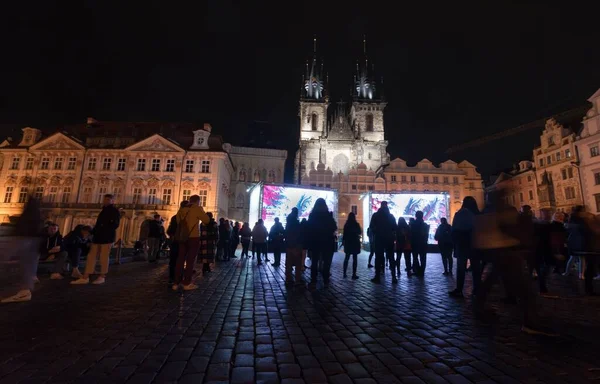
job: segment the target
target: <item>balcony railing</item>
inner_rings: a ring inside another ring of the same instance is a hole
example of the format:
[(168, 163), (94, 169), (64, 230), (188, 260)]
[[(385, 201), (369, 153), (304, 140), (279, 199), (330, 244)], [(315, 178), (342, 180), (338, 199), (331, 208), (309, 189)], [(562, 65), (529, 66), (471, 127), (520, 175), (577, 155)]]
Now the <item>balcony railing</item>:
[[(43, 202), (41, 205), (42, 208), (73, 209), (101, 209), (103, 204), (99, 203), (53, 203)], [(121, 209), (146, 210), (171, 210), (176, 209), (179, 207), (174, 204), (164, 205), (166, 204), (116, 204), (117, 207)]]

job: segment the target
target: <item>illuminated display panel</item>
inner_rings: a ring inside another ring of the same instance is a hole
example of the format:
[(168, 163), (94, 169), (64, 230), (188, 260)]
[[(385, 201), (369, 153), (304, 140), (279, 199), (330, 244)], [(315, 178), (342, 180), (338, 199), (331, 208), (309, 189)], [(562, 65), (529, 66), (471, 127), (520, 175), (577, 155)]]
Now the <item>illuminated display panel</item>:
[(365, 214), (364, 234), (363, 238), (368, 240), (366, 233), (372, 214), (378, 210), (382, 201), (387, 201), (391, 213), (395, 216), (396, 220), (403, 216), (408, 223), (410, 218), (414, 218), (416, 211), (423, 211), (424, 215), (424, 221), (430, 225), (429, 240), (429, 244), (438, 244), (434, 239), (435, 232), (440, 224), (440, 219), (444, 217), (448, 218), (448, 193), (442, 193), (373, 193), (363, 198), (363, 206)]

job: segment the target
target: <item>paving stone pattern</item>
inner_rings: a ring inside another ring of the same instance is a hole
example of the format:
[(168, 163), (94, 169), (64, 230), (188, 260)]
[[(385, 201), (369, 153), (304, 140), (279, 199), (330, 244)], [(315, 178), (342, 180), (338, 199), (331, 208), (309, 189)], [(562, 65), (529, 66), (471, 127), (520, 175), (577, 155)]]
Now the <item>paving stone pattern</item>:
[(255, 259), (220, 263), (208, 277), (198, 277), (199, 290), (177, 294), (166, 287), (166, 264), (135, 263), (112, 267), (105, 286), (69, 286), (67, 281), (53, 281), (43, 278), (31, 302), (0, 306), (0, 383), (236, 383), (444, 383), (587, 382), (600, 380), (599, 331), (600, 299), (580, 297), (581, 281), (553, 275), (549, 286), (561, 299), (539, 299), (538, 306), (543, 318), (562, 333), (558, 338), (534, 337), (520, 332), (520, 311), (515, 307), (503, 304), (499, 287), (489, 301), (499, 316), (492, 324), (483, 324), (473, 319), (469, 300), (451, 300), (446, 293), (453, 285), (452, 279), (442, 276), (439, 255), (429, 255), (428, 270), (424, 279), (402, 275), (398, 286), (392, 286), (389, 274), (380, 286), (369, 281), (373, 271), (366, 268), (366, 255), (360, 255), (359, 280), (341, 279), (343, 253), (334, 258), (331, 286), (312, 293), (302, 287), (289, 288), (284, 285), (283, 268), (255, 265)]

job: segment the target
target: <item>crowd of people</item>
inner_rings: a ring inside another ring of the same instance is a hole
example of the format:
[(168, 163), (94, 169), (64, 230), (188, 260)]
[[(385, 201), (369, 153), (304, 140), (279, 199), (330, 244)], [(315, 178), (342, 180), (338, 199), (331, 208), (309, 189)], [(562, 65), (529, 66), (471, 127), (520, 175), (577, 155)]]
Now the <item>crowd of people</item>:
[[(522, 303), (524, 307), (524, 329), (533, 332), (541, 332), (534, 313), (535, 294), (532, 281), (536, 280), (540, 295), (550, 295), (546, 279), (550, 272), (569, 274), (575, 260), (586, 261), (585, 290), (588, 295), (595, 295), (593, 283), (596, 273), (596, 260), (600, 247), (600, 223), (596, 217), (577, 207), (569, 214), (558, 212), (551, 218), (543, 212), (540, 218), (535, 218), (530, 207), (525, 206), (519, 211), (508, 203), (501, 190), (490, 195), (484, 210), (480, 211), (474, 197), (466, 197), (451, 224), (443, 217), (434, 237), (438, 244), (445, 275), (451, 277), (456, 263), (456, 288), (448, 293), (453, 298), (464, 298), (466, 271), (471, 270), (475, 313), (479, 316), (486, 317), (484, 302), (491, 288), (498, 279), (502, 280), (508, 303)], [(228, 261), (236, 257), (236, 251), (241, 244), (241, 257), (256, 258), (258, 267), (270, 261), (268, 255), (273, 254), (273, 267), (280, 267), (282, 253), (286, 253), (285, 264), (286, 284), (304, 285), (304, 270), (310, 268), (309, 289), (315, 290), (320, 277), (325, 288), (330, 284), (332, 259), (338, 250), (338, 226), (324, 199), (317, 199), (307, 219), (300, 220), (298, 209), (293, 208), (282, 224), (277, 217), (272, 228), (266, 228), (262, 218), (252, 226), (220, 218), (218, 222), (200, 206), (200, 197), (195, 195), (182, 203), (176, 215), (171, 218), (165, 232), (162, 218), (157, 214), (142, 227), (140, 238), (144, 242), (148, 261), (155, 262), (164, 248), (168, 251), (169, 263), (168, 284), (174, 290), (195, 290), (194, 277), (196, 265), (202, 265), (202, 272), (207, 275), (216, 261)], [(21, 290), (2, 302), (30, 301), (35, 282), (38, 260), (53, 262), (50, 279), (62, 280), (65, 263), (70, 262), (72, 285), (89, 284), (99, 258), (100, 270), (92, 284), (105, 284), (108, 271), (110, 250), (115, 242), (120, 215), (111, 195), (107, 195), (94, 227), (80, 225), (63, 238), (55, 223), (47, 222), (43, 229), (37, 228), (41, 221), (38, 200), (31, 198), (11, 234), (25, 251), (19, 255), (24, 277)], [(402, 217), (395, 219), (384, 201), (380, 207), (372, 216), (367, 232), (370, 250), (367, 267), (375, 269), (372, 283), (379, 284), (389, 268), (392, 284), (397, 284), (401, 273), (402, 257), (407, 276), (423, 277), (426, 270), (430, 226), (423, 220), (423, 212), (418, 211), (408, 222)], [(351, 279), (357, 279), (358, 256), (362, 249), (362, 230), (354, 213), (350, 213), (341, 232), (344, 251), (343, 278), (347, 278), (349, 265), (352, 258)], [(83, 274), (79, 269), (81, 256), (87, 256)], [(4, 255), (11, 255), (11, 251), (3, 251)]]

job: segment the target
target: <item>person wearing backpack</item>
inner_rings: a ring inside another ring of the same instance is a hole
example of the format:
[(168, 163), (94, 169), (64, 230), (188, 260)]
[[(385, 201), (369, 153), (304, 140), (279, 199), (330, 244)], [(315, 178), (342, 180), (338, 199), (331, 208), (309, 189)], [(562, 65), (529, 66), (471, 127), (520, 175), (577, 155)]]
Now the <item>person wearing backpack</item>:
[(200, 195), (194, 195), (190, 197), (189, 204), (184, 207), (180, 208), (176, 216), (177, 224), (177, 228), (175, 234), (175, 239), (179, 244), (179, 249), (175, 272), (175, 280), (172, 289), (176, 292), (181, 285), (185, 291), (197, 289), (197, 286), (191, 282), (194, 266), (200, 246), (200, 234), (199, 227), (200, 221), (207, 225), (211, 220), (200, 205)]
[[(175, 239), (177, 228), (177, 220), (176, 215), (171, 217), (166, 233), (169, 238), (170, 243), (169, 264), (169, 281), (168, 286), (170, 287), (174, 284), (175, 280), (175, 269), (177, 261), (179, 249), (179, 243)], [(186, 199), (180, 203), (180, 209), (187, 206), (189, 203)]]

